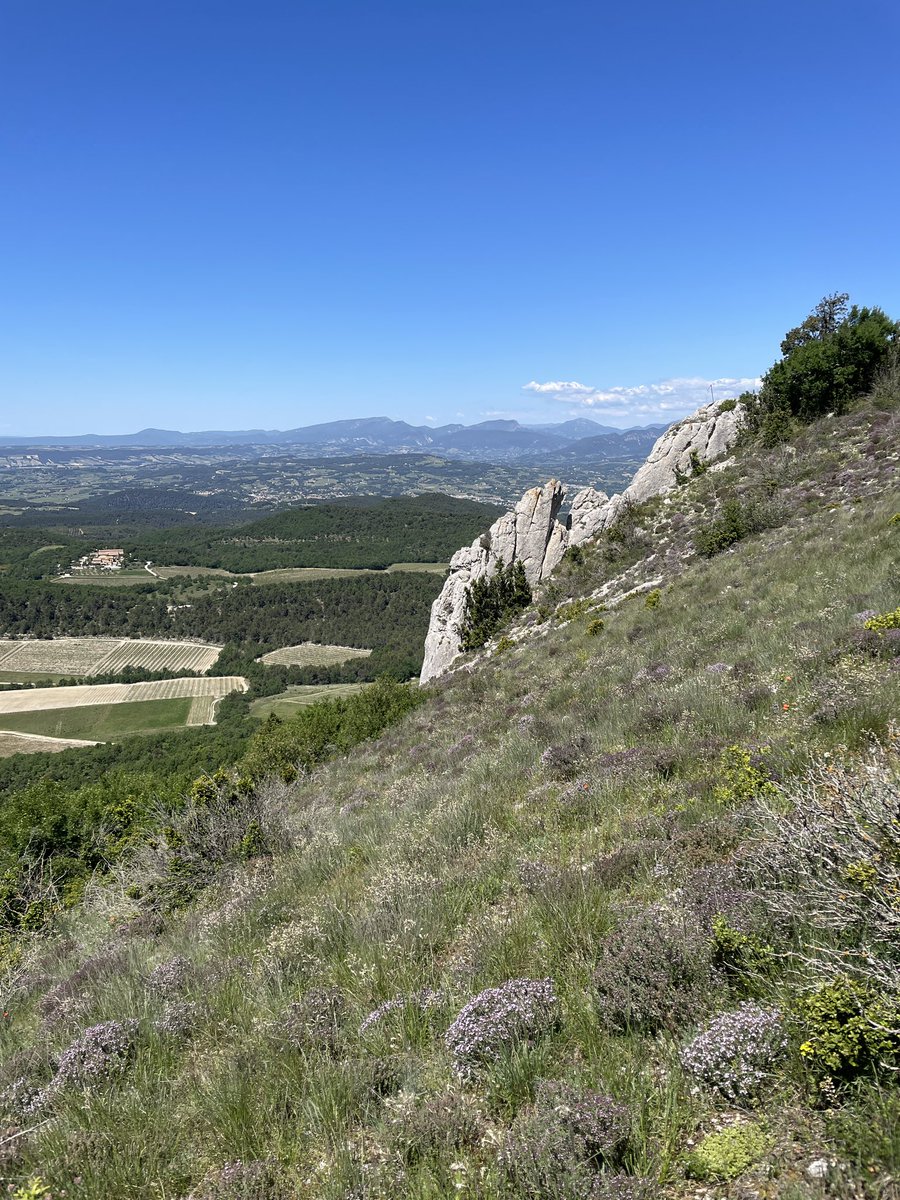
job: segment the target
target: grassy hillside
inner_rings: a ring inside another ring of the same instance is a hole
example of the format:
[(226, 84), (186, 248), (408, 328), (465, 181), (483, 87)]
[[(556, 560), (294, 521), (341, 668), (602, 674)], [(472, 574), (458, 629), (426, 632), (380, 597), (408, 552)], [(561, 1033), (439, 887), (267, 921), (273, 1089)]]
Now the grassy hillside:
[[(863, 410), (811, 426), (787, 447), (746, 450), (732, 468), (693, 479), (665, 502), (643, 507), (565, 566), (497, 652), (429, 689), (424, 703), (379, 740), (288, 782), (226, 775), (200, 783), (164, 833), (142, 843), (59, 919), (57, 931), (9, 954), (1, 1036), (4, 1178), (95, 1200), (112, 1196), (372, 1198), (629, 1197), (893, 1197), (900, 1174), (897, 987), (898, 635), (889, 617), (900, 601), (897, 469), (900, 423), (895, 413)], [(254, 760), (292, 779), (292, 723), (267, 723), (257, 737)]]

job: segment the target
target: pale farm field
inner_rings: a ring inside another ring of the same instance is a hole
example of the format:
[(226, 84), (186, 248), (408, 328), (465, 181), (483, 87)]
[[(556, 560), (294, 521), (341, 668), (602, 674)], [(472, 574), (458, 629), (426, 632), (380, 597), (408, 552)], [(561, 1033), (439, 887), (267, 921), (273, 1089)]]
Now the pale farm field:
[(143, 683), (86, 685), (28, 689), (0, 693), (0, 715), (76, 707), (181, 698), (186, 697), (193, 699), (187, 724), (205, 724), (213, 722), (215, 702), (233, 691), (246, 691), (248, 686), (243, 676), (211, 677), (196, 677)]
[(25, 733), (0, 730), (0, 758), (8, 757), (17, 753), (58, 752), (73, 748), (97, 745), (97, 742), (80, 739), (58, 738)]
[(92, 637), (63, 637), (51, 639), (0, 639), (0, 672), (89, 676), (111, 672), (119, 672), (127, 666), (141, 667), (150, 670), (188, 670), (201, 674), (209, 670), (218, 658), (222, 647), (208, 644), (162, 640)]
[(305, 667), (310, 666), (332, 666), (356, 658), (363, 658), (371, 655), (372, 650), (348, 647), (330, 644), (320, 644), (308, 642), (271, 651), (261, 656), (258, 661), (268, 665), (279, 665)]

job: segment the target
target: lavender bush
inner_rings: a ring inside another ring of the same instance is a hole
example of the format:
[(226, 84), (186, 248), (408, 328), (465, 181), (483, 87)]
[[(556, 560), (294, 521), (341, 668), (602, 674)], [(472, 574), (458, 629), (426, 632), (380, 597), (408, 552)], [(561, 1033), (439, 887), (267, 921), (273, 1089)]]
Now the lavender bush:
[(161, 963), (150, 973), (147, 979), (147, 989), (165, 997), (170, 997), (180, 994), (186, 987), (193, 973), (193, 967), (190, 961), (182, 956), (176, 956), (171, 959)]
[(445, 1043), (453, 1058), (455, 1069), (463, 1077), (477, 1073), (478, 1069), (499, 1058), (506, 1049), (523, 1042), (531, 1042), (551, 1031), (558, 1023), (559, 1007), (553, 980), (511, 979), (498, 987), (485, 989), (468, 1002), (446, 1032)]
[(619, 1165), (630, 1134), (630, 1115), (628, 1109), (600, 1091), (579, 1089), (564, 1083), (543, 1081), (538, 1084), (535, 1103), (518, 1114), (498, 1155), (498, 1161), (507, 1194), (520, 1197), (562, 1200), (593, 1200), (597, 1196), (629, 1195), (601, 1189), (606, 1182), (600, 1174), (604, 1167)]
[(732, 1101), (751, 1100), (786, 1050), (787, 1042), (780, 1010), (773, 1008), (764, 1008), (752, 1002), (744, 1002), (735, 1010), (719, 1015), (682, 1050), (681, 1063), (685, 1070)]
[(67, 1087), (86, 1088), (105, 1082), (121, 1072), (127, 1064), (133, 1054), (139, 1024), (134, 1018), (121, 1021), (107, 1021), (88, 1028), (63, 1052), (58, 1061), (57, 1070), (51, 1085), (54, 1090)]

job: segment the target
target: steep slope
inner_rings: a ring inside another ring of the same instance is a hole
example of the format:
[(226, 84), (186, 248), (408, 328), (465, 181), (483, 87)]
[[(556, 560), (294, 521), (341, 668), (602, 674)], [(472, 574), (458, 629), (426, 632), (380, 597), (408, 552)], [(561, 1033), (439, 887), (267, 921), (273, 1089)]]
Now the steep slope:
[(527, 492), (513, 511), (499, 518), (485, 534), (453, 555), (447, 581), (432, 607), (421, 678), (423, 685), (442, 674), (459, 655), (468, 593), (473, 583), (520, 559), (523, 563), (527, 580), (532, 587), (551, 575), (569, 547), (578, 547), (616, 522), (629, 506), (666, 493), (726, 452), (736, 439), (743, 409), (732, 400), (704, 406), (662, 434), (625, 492), (611, 498), (591, 487), (577, 492), (565, 523), (556, 520), (566, 492), (556, 479)]
[[(872, 618), (896, 610), (900, 420), (872, 411), (814, 426), (793, 446), (707, 473), (631, 510), (545, 581), (513, 647), (434, 683), (418, 709), (382, 738), (296, 781), (249, 790), (237, 780), (204, 781), (170, 830), (141, 848), (122, 876), (97, 883), (52, 938), (38, 939), (6, 978), (2, 1033), (5, 1179), (93, 1200), (114, 1196), (354, 1198), (620, 1200), (637, 1196), (889, 1200), (898, 1174), (897, 1017), (889, 989), (899, 967), (887, 930), (896, 860), (896, 765), (897, 637)], [(222, 863), (219, 883), (188, 905), (190, 866), (201, 857)], [(601, 613), (595, 592), (654, 580), (659, 588)], [(800, 798), (803, 820), (791, 825), (792, 800)]]

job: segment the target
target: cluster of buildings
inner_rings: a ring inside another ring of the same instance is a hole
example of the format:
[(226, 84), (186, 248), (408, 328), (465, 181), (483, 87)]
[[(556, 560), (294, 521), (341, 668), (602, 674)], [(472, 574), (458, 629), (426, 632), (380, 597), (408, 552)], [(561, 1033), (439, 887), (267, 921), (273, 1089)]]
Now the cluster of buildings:
[(98, 549), (87, 555), (83, 556), (72, 564), (71, 570), (85, 570), (92, 569), (119, 570), (125, 565), (125, 553), (123, 549), (111, 548), (109, 549)]

